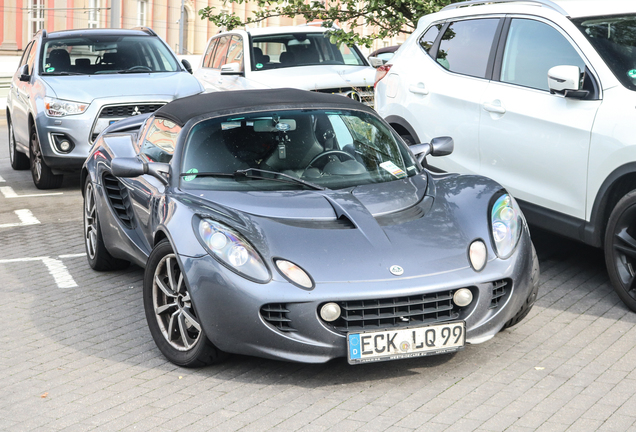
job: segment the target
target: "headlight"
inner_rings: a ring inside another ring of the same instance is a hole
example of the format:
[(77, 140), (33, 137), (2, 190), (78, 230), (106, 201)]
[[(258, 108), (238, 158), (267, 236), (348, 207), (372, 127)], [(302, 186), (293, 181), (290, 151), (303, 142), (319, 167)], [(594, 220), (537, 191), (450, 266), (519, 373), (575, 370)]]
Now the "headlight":
[(268, 269), (258, 253), (252, 245), (233, 229), (210, 219), (201, 219), (198, 224), (198, 237), (203, 245), (210, 254), (229, 269), (248, 279), (261, 283), (265, 283), (269, 281), (271, 277)]
[(491, 211), (491, 222), (492, 234), (498, 256), (503, 259), (508, 258), (514, 250), (520, 237), (522, 229), (522, 216), (514, 200), (510, 195), (504, 194), (497, 199), (494, 204)]
[(87, 108), (89, 104), (82, 103), (56, 99), (54, 98), (46, 97), (45, 102), (46, 114), (51, 117), (60, 117), (70, 115), (80, 114), (84, 112)]

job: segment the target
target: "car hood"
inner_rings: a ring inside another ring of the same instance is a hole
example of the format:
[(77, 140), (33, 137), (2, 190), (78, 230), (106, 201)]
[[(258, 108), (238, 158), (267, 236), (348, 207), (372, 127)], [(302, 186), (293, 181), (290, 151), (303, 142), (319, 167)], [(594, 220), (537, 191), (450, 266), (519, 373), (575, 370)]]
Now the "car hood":
[(201, 92), (203, 88), (192, 75), (186, 72), (170, 72), (168, 73), (102, 74), (92, 75), (46, 76), (40, 77), (53, 92), (51, 96), (61, 99), (80, 102), (89, 103), (96, 99), (114, 97), (128, 96), (132, 99), (143, 95), (151, 100), (163, 100), (167, 101)]
[(375, 69), (371, 67), (366, 66), (320, 65), (322, 66), (303, 66), (257, 71), (252, 71), (249, 76), (249, 79), (260, 84), (266, 88), (278, 88), (283, 87), (296, 88), (306, 90), (310, 90), (372, 86), (375, 79)]
[[(422, 176), (403, 180), (336, 191), (258, 192), (220, 192), (192, 191), (193, 196), (219, 205), (229, 217), (220, 220), (239, 230), (256, 248), (271, 266), (273, 258), (282, 258), (293, 262), (306, 270), (317, 283), (375, 281), (395, 278), (388, 269), (397, 264), (404, 269), (403, 278), (435, 275), (469, 267), (468, 256), (468, 244), (476, 238), (487, 238), (487, 203), (475, 214), (475, 206), (464, 206), (469, 215), (457, 205), (449, 202), (444, 194), (424, 195), (426, 181)], [(219, 211), (207, 208), (195, 212), (218, 219)], [(476, 186), (476, 192), (484, 194), (484, 187)]]

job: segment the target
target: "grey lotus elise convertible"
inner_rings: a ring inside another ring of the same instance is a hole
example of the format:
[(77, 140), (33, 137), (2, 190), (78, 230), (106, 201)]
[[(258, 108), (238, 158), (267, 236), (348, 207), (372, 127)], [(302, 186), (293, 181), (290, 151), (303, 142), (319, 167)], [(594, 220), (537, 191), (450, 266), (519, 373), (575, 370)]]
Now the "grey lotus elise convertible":
[(453, 352), (469, 344), (484, 342), (525, 317), (537, 298), (539, 268), (525, 220), (513, 198), (497, 182), (478, 176), (431, 173), (421, 166), (426, 156), (442, 156), (452, 151), (453, 139), (444, 136), (409, 148), (371, 108), (341, 96), (287, 89), (202, 93), (174, 101), (151, 114), (137, 116), (111, 125), (99, 137), (83, 168), (84, 226), (88, 263), (96, 270), (117, 269), (132, 262), (145, 268), (143, 298), (149, 329), (160, 351), (176, 365), (195, 367), (221, 361), (227, 352), (317, 364), (342, 356), (352, 364)]

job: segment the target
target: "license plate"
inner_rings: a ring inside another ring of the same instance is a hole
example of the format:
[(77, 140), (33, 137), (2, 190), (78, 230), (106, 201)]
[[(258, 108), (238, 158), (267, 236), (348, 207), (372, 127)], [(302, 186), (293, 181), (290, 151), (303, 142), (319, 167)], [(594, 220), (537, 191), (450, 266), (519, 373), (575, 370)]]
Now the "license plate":
[(461, 321), (414, 328), (408, 328), (397, 330), (386, 330), (358, 333), (351, 333), (347, 334), (348, 356), (348, 363), (353, 364), (401, 359), (453, 352), (465, 347), (465, 322)]

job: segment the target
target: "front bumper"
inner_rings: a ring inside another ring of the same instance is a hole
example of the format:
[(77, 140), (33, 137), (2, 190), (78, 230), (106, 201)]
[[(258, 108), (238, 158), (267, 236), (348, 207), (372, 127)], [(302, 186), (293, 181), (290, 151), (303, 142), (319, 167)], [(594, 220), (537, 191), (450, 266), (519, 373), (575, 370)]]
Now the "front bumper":
[[(311, 363), (321, 363), (337, 357), (347, 357), (346, 335), (320, 319), (318, 309), (324, 302), (403, 297), (470, 287), (475, 297), (470, 305), (460, 310), (458, 319), (466, 322), (466, 342), (472, 344), (484, 342), (495, 336), (518, 311), (533, 292), (531, 276), (532, 266), (532, 249), (529, 234), (525, 231), (513, 255), (505, 260), (491, 259), (479, 274), (469, 267), (448, 273), (409, 278), (395, 278), (390, 280), (328, 283), (317, 283), (313, 291), (304, 291), (277, 277), (267, 284), (253, 283), (227, 270), (209, 256), (195, 258), (179, 255), (196, 311), (208, 338), (221, 350), (232, 353)], [(284, 304), (293, 331), (281, 330), (262, 316), (261, 307), (272, 304)], [(494, 282), (508, 280), (507, 292), (496, 303), (493, 299), (495, 289)]]
[[(43, 157), (47, 166), (57, 171), (76, 170), (80, 169), (91, 149), (97, 134), (111, 123), (129, 117), (131, 113), (143, 113), (148, 109), (154, 109), (165, 104), (171, 100), (157, 100), (156, 98), (140, 97), (132, 101), (128, 98), (117, 97), (113, 98), (95, 99), (83, 114), (60, 117), (48, 117), (43, 111), (39, 112), (36, 121), (37, 130)], [(72, 143), (72, 149), (68, 152), (62, 152), (55, 146), (55, 136), (62, 137)], [(102, 112), (106, 113), (108, 108), (133, 107), (132, 111), (120, 109), (113, 114), (99, 116)], [(134, 107), (139, 107), (135, 112)]]

